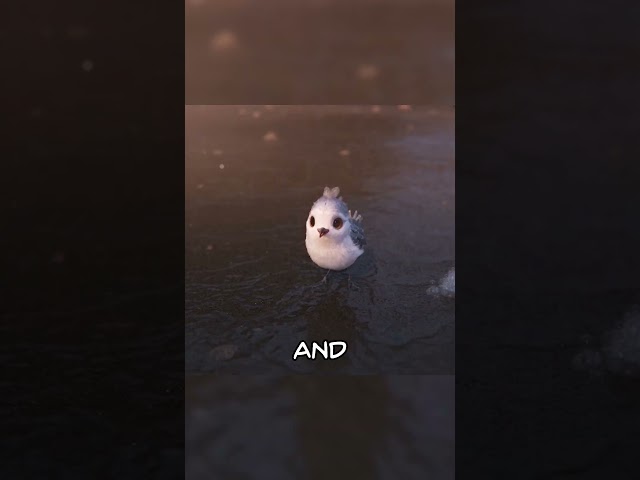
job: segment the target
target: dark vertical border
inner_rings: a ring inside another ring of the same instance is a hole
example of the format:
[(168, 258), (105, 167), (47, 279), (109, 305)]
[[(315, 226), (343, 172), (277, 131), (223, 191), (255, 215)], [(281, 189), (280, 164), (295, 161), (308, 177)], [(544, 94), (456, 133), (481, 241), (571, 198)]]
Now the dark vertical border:
[(184, 471), (184, 331), (183, 323), (184, 227), (184, 6), (182, 2), (156, 3), (118, 2), (98, 5), (82, 2), (55, 4), (36, 2), (8, 12), (5, 45), (10, 45), (14, 54), (3, 67), (4, 92), (10, 96), (3, 109), (9, 118), (3, 170), (3, 251), (9, 264), (3, 289), (2, 340), (3, 386), (2, 418), (5, 458), (0, 469), (2, 478), (93, 478), (104, 475), (119, 478), (182, 478)]
[(601, 478), (615, 471), (618, 478), (632, 478), (635, 440), (640, 423), (638, 412), (637, 362), (620, 369), (616, 358), (632, 354), (614, 343), (610, 334), (637, 305), (640, 285), (639, 170), (638, 102), (637, 87), (639, 83), (637, 7), (591, 2), (497, 2), (493, 5), (456, 1), (457, 30), (456, 231), (457, 242), (456, 377), (457, 478)]

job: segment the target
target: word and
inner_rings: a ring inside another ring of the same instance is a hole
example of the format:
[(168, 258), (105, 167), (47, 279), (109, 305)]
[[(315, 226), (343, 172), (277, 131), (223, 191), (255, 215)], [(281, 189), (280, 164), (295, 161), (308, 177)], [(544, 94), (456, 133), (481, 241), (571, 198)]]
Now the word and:
[[(311, 352), (305, 341), (302, 341), (298, 346), (293, 356), (294, 362), (300, 355), (315, 360), (316, 358), (316, 353), (320, 353), (324, 359), (336, 359), (343, 355), (347, 349), (347, 343), (342, 341), (323, 342), (322, 346), (315, 342), (311, 343)], [(341, 347), (341, 351), (336, 352), (337, 347)]]

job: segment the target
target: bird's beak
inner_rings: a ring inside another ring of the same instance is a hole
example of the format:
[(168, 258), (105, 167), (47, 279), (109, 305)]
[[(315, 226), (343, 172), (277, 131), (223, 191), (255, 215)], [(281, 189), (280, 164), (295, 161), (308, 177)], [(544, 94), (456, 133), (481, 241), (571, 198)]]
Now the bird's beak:
[(329, 233), (329, 230), (325, 228), (318, 228), (319, 236), (320, 238)]

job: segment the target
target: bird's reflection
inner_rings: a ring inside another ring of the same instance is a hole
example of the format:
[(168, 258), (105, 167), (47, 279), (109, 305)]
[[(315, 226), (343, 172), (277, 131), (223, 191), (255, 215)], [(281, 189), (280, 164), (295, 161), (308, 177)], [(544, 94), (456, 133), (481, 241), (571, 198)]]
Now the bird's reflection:
[(452, 479), (454, 471), (453, 377), (407, 376), (385, 377), (373, 376), (312, 375), (262, 376), (203, 375), (187, 377), (185, 396), (186, 477), (191, 480), (217, 478), (265, 478), (319, 480), (332, 479), (367, 480), (377, 478), (388, 480), (422, 478)]
[[(340, 357), (332, 360), (317, 359), (304, 361), (314, 361), (313, 366), (316, 372), (334, 372), (346, 368), (350, 362), (349, 358), (355, 354), (357, 334), (357, 319), (355, 313), (346, 303), (343, 292), (334, 291), (327, 293), (322, 302), (311, 309), (306, 313), (307, 325), (307, 343), (316, 342), (321, 344), (325, 341), (341, 341), (347, 343), (347, 352)], [(336, 281), (340, 279), (334, 278), (330, 281)]]
[(385, 436), (390, 429), (389, 414), (390, 393), (384, 377), (346, 376), (316, 376), (312, 377), (289, 377), (288, 386), (294, 393), (296, 401), (295, 413), (300, 453), (307, 473), (312, 480), (339, 479), (371, 479), (376, 477), (376, 458), (383, 444)]

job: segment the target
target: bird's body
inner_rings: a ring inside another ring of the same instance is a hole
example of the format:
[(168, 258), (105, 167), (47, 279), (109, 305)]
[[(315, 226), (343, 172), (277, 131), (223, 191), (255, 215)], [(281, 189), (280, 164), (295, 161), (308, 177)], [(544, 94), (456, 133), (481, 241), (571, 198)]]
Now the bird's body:
[(314, 263), (319, 266), (331, 270), (343, 270), (351, 266), (364, 251), (366, 243), (364, 232), (361, 226), (362, 216), (357, 213), (353, 214), (348, 209), (342, 198), (338, 197), (339, 191), (338, 187), (331, 189), (326, 187), (322, 196), (313, 205), (306, 222), (306, 237), (305, 242), (308, 254)]
[(328, 240), (321, 245), (319, 241), (306, 239), (306, 244), (307, 250), (313, 262), (317, 265), (323, 268), (337, 271), (345, 269), (352, 265), (359, 256), (363, 253), (363, 249), (356, 246), (353, 242), (347, 241), (340, 243), (332, 242)]

